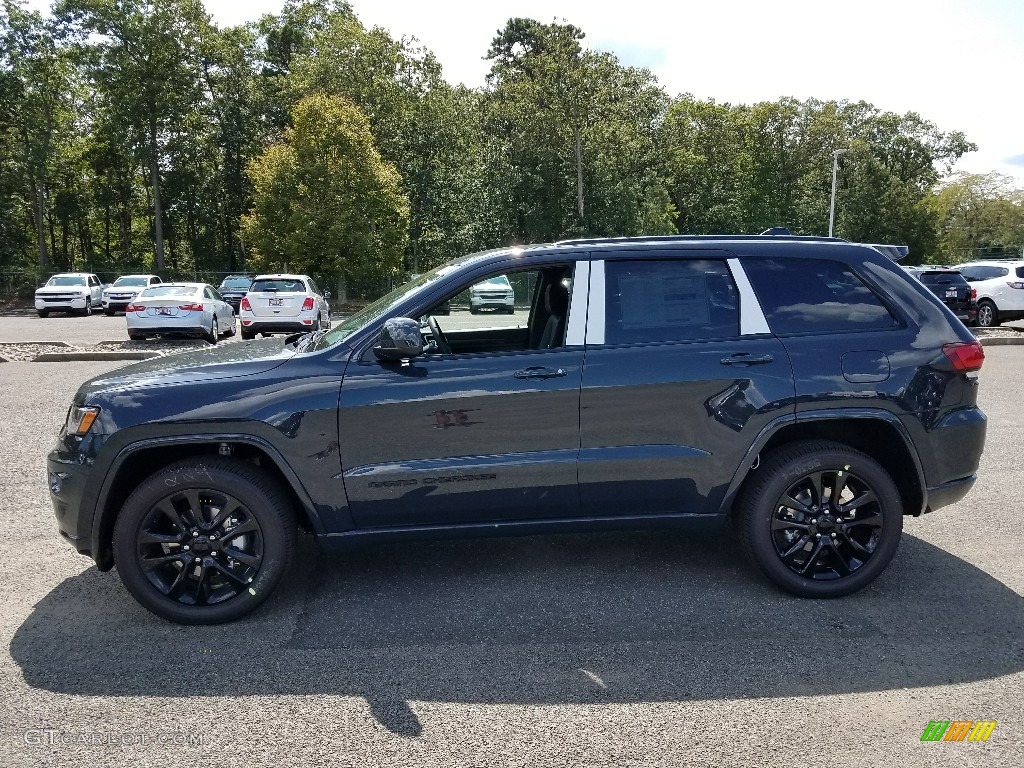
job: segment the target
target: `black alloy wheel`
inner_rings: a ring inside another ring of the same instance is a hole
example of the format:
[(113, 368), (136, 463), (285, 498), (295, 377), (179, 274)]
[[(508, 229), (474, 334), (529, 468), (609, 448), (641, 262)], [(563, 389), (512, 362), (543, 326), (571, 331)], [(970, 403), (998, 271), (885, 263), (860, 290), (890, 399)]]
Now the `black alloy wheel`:
[(257, 607), (273, 590), (286, 569), (294, 551), (296, 535), (295, 517), (280, 487), (255, 465), (229, 459), (215, 458), (178, 462), (150, 477), (130, 496), (116, 522), (113, 541), (116, 566), (125, 586), (145, 608), (168, 620), (189, 624), (212, 624), (236, 619)]
[(808, 441), (785, 446), (768, 455), (749, 480), (742, 506), (741, 538), (749, 557), (777, 586), (803, 597), (838, 597), (859, 590), (875, 579), (889, 563), (897, 549), (902, 530), (902, 504), (899, 492), (888, 473), (872, 458), (845, 445), (824, 441)]

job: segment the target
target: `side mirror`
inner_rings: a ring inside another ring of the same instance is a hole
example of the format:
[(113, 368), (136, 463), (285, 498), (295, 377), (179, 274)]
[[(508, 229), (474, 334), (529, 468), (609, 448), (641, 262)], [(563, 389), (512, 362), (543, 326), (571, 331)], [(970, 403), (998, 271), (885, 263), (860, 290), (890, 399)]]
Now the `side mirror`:
[(332, 295), (331, 291), (327, 290), (328, 291), (325, 291), (323, 295), (325, 299), (331, 299)]
[(414, 319), (399, 317), (386, 320), (381, 330), (379, 342), (372, 350), (380, 361), (396, 361), (416, 357), (423, 354), (423, 340), (419, 323)]

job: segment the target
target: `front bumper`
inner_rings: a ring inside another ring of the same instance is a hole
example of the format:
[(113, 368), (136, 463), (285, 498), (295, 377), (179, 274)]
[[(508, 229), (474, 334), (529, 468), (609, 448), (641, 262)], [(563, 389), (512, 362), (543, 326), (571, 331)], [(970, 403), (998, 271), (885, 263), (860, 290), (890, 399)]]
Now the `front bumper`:
[(50, 299), (35, 297), (35, 306), (36, 310), (66, 311), (72, 310), (81, 311), (86, 308), (87, 297), (83, 297), (75, 299)]
[(90, 466), (72, 460), (62, 450), (56, 449), (47, 456), (47, 479), (50, 496), (60, 535), (67, 541), (81, 554), (92, 557), (92, 520), (90, 515), (87, 521), (81, 512)]
[(471, 308), (475, 309), (492, 308), (501, 308), (506, 309), (514, 307), (514, 297), (499, 297), (471, 296), (470, 302)]

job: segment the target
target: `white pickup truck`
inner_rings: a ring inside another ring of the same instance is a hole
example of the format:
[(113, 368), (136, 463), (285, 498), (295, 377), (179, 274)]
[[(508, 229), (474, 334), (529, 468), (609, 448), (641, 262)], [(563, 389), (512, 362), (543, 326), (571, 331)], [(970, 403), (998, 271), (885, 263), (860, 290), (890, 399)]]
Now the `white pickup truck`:
[(95, 273), (62, 273), (53, 276), (35, 292), (35, 307), (39, 317), (47, 317), (51, 311), (72, 312), (88, 315), (92, 314), (93, 309), (99, 309), (102, 305), (102, 297), (103, 285)]

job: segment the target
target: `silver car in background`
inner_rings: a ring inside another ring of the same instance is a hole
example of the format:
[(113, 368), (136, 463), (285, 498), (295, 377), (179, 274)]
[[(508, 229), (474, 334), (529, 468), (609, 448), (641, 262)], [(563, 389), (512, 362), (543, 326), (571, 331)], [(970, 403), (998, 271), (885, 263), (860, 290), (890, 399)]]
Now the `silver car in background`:
[(185, 335), (205, 338), (210, 344), (216, 344), (221, 334), (232, 336), (236, 331), (235, 316), (232, 307), (224, 301), (211, 285), (200, 283), (164, 283), (143, 289), (126, 309), (127, 330), (130, 340), (142, 340), (155, 335)]

